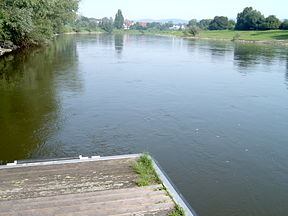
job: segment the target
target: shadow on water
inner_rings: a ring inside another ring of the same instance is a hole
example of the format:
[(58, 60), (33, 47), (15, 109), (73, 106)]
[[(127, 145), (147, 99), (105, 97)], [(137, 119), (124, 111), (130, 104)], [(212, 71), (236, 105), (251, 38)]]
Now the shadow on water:
[[(31, 158), (33, 153), (37, 149), (46, 149), (45, 144), (46, 140), (62, 127), (55, 120), (59, 118), (59, 114), (61, 107), (57, 89), (61, 88), (70, 91), (79, 91), (82, 87), (81, 82), (75, 82), (79, 79), (77, 72), (77, 52), (75, 42), (72, 37), (62, 37), (53, 42), (47, 47), (23, 50), (0, 60), (0, 122), (0, 135), (1, 139), (0, 146), (0, 163), (4, 163), (16, 159)], [(63, 82), (55, 83), (56, 75)]]

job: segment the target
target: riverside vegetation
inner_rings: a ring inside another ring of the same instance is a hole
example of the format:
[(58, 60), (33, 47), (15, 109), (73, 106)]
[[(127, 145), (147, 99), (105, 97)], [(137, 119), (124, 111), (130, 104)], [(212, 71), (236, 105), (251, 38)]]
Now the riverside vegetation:
[(212, 19), (203, 19), (199, 21), (192, 18), (183, 30), (182, 26), (178, 31), (171, 30), (173, 23), (164, 23), (154, 22), (143, 25), (137, 21), (133, 25), (129, 26), (129, 30), (124, 30), (124, 17), (121, 10), (118, 10), (115, 19), (105, 17), (101, 19), (89, 18), (83, 16), (77, 15), (77, 12), (80, 0), (2, 0), (0, 3), (0, 55), (20, 47), (42, 44), (49, 40), (56, 34), (71, 32), (100, 32), (115, 33), (146, 34), (187, 37), (207, 38), (218, 39), (268, 41), (288, 40), (288, 20), (280, 21), (276, 16), (272, 15), (265, 18), (259, 11), (255, 10), (251, 7), (247, 7), (237, 15), (237, 21), (231, 20), (224, 16), (217, 16)]

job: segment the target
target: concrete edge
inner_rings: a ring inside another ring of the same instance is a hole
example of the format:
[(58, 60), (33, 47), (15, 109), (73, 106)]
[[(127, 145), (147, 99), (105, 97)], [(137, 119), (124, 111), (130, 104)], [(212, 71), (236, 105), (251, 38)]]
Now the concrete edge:
[(156, 160), (154, 158), (150, 157), (152, 160), (154, 169), (161, 180), (163, 184), (166, 188), (167, 190), (173, 198), (174, 202), (178, 205), (184, 210), (185, 214), (185, 216), (197, 216), (196, 212), (193, 209), (185, 199), (169, 178), (168, 176), (160, 166)]
[(140, 154), (131, 154), (127, 155), (111, 156), (99, 157), (101, 156), (84, 157), (80, 155), (79, 158), (80, 159), (72, 159), (62, 160), (58, 159), (46, 161), (45, 160), (42, 162), (38, 162), (32, 163), (34, 162), (28, 163), (18, 164), (17, 161), (14, 161), (14, 163), (8, 163), (10, 164), (0, 166), (0, 169), (2, 169), (16, 168), (27, 167), (39, 166), (54, 165), (67, 164), (76, 163), (89, 162), (98, 161), (113, 160), (124, 159), (135, 158), (140, 157)]

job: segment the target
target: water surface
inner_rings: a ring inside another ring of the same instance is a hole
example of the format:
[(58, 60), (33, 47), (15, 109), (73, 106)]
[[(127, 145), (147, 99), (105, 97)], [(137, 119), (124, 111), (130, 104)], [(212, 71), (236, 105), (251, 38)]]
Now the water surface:
[(287, 48), (260, 45), (188, 40), (140, 35), (80, 35), (59, 37), (48, 46), (42, 48), (23, 51), (0, 60), (0, 162), (4, 163), (18, 159), (64, 157), (79, 155), (113, 155), (143, 152), (151, 152), (199, 215), (212, 216), (238, 216), (242, 215), (259, 216), (286, 216), (288, 212), (288, 131), (288, 52)]

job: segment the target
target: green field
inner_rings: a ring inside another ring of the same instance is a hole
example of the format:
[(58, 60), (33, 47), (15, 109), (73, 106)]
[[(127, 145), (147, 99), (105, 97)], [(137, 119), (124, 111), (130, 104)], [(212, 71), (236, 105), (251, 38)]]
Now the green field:
[[(196, 37), (200, 38), (223, 39), (228, 39), (230, 40), (235, 39), (239, 40), (260, 41), (284, 41), (288, 43), (288, 30), (280, 30), (258, 31), (243, 31), (221, 30), (216, 30), (212, 31), (206, 30), (205, 31), (201, 31)], [(185, 37), (189, 37), (191, 36), (185, 34), (181, 31), (167, 31), (147, 30), (143, 31), (133, 30), (114, 30), (113, 33), (116, 34), (135, 34), (158, 35), (170, 36)]]
[[(224, 39), (230, 39), (232, 40), (238, 33), (238, 35), (237, 39), (242, 40), (266, 41), (287, 40), (288, 43), (288, 30), (280, 30), (260, 31), (239, 31), (221, 30), (211, 31), (205, 30), (207, 31), (201, 31), (199, 35), (196, 36), (202, 38)], [(172, 32), (163, 32), (164, 35), (179, 36), (185, 36), (183, 32), (179, 31), (173, 31), (175, 32), (170, 31)]]
[(224, 30), (220, 31), (204, 31), (199, 34), (199, 37), (215, 38), (232, 39), (233, 39), (236, 34), (238, 34), (240, 40), (257, 40), (264, 41), (283, 40), (288, 40), (288, 30), (280, 30), (260, 31), (235, 31)]

